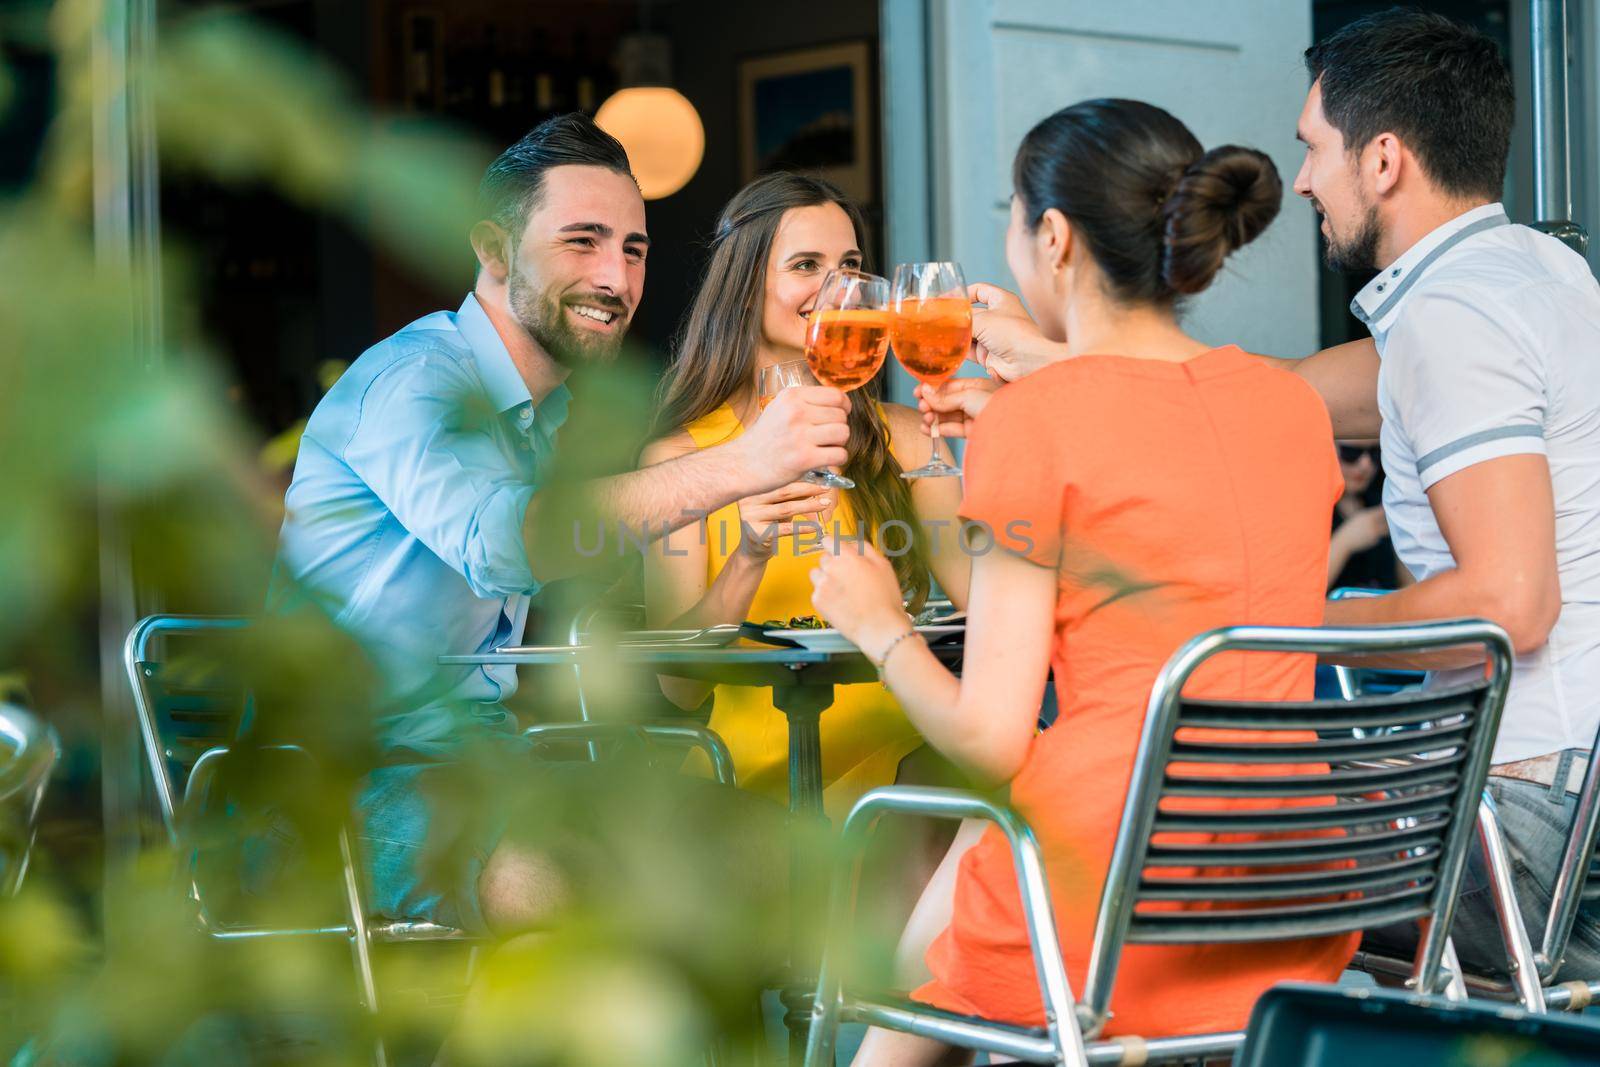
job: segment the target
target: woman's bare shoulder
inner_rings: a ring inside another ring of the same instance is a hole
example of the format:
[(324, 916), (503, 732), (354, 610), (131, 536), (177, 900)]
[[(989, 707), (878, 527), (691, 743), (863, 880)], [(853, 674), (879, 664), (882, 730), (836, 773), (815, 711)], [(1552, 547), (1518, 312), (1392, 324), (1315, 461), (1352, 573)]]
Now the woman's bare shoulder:
[(647, 467), (671, 460), (696, 451), (698, 447), (689, 433), (681, 430), (652, 441), (644, 447), (640, 457), (640, 467)]

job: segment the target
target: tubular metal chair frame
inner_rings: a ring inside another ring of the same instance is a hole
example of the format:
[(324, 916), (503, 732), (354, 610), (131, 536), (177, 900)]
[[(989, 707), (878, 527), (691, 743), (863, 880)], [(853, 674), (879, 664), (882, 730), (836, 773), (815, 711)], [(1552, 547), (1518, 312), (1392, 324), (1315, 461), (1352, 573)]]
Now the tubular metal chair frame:
[[(133, 693), (140, 731), (164, 827), (172, 847), (183, 854), (187, 829), (199, 812), (217, 769), (231, 749), (228, 745), (212, 745), (195, 761), (181, 799), (167, 764), (168, 757), (147, 683), (147, 655), (154, 640), (161, 636), (242, 630), (251, 625), (251, 619), (235, 616), (187, 616), (152, 615), (138, 622), (124, 644), (124, 661)], [(208, 912), (197, 884), (190, 878), (189, 897), (196, 905), (199, 928), (213, 939), (225, 941), (277, 936), (355, 937), (358, 956), (366, 957), (372, 940), (401, 941), (467, 940), (468, 936), (452, 927), (422, 922), (370, 922), (361, 900), (360, 883), (353, 860), (349, 825), (343, 822), (339, 831), (341, 853), (344, 858), (347, 906), (353, 912), (347, 924), (293, 929), (260, 929), (220, 924)], [(309, 761), (312, 757), (296, 745), (268, 745), (265, 750), (295, 754)], [(364, 990), (371, 985), (370, 967), (357, 961)], [(367, 1005), (375, 1010), (375, 1000)]]
[[(1539, 952), (1533, 958), (1542, 982), (1553, 982), (1559, 974), (1600, 842), (1600, 753), (1600, 736), (1596, 736), (1579, 794), (1573, 824), (1552, 891), (1552, 903)], [(1563, 983), (1562, 988), (1569, 993), (1560, 1007), (1580, 1010), (1600, 994), (1600, 981), (1591, 980)], [(1580, 995), (1577, 986), (1587, 987)]]
[[(581, 725), (592, 725), (603, 731), (588, 747), (591, 762), (599, 759), (598, 737), (615, 735), (617, 731), (647, 729), (661, 742), (703, 749), (711, 763), (714, 779), (723, 785), (736, 786), (736, 774), (730, 753), (721, 737), (706, 727), (674, 720), (654, 721), (643, 724), (612, 724), (597, 720), (585, 690), (582, 665), (575, 660), (572, 667)], [(575, 614), (568, 630), (568, 647), (581, 648), (590, 644), (595, 622), (603, 615), (625, 616), (643, 623), (646, 606), (636, 603), (598, 603), (582, 608)]]
[[(349, 938), (362, 1008), (374, 1015), (378, 1012), (378, 997), (371, 952), (375, 943), (397, 943), (478, 940), (463, 930), (429, 922), (387, 920), (373, 917), (365, 903), (349, 818), (341, 821), (338, 831), (346, 921), (337, 925), (275, 928), (220, 924), (210, 913), (195, 875), (195, 851), (184, 846), (190, 829), (201, 815), (215, 775), (231, 748), (217, 744), (206, 749), (193, 764), (180, 799), (170, 771), (146, 675), (150, 646), (159, 636), (239, 631), (252, 623), (245, 617), (154, 615), (139, 621), (124, 644), (124, 663), (132, 689), (142, 740), (168, 842), (185, 867), (188, 897), (196, 909), (197, 928), (210, 939), (221, 942), (247, 941), (281, 937)], [(523, 732), (533, 745), (557, 741), (585, 741), (593, 754), (604, 741), (632, 740), (705, 750), (718, 782), (733, 784), (732, 759), (722, 741), (708, 731), (689, 725), (619, 725), (582, 723), (535, 726)], [(310, 761), (312, 757), (296, 745), (263, 745), (263, 749)], [(381, 1064), (386, 1060), (380, 1044), (374, 1059)]]
[[(1516, 901), (1511, 866), (1492, 800), (1486, 792), (1480, 812), (1480, 837), (1507, 956), (1510, 983), (1465, 974), (1466, 984), (1476, 994), (1501, 998), (1512, 997), (1530, 1011), (1559, 1010), (1580, 1011), (1600, 999), (1600, 976), (1561, 983), (1556, 982), (1600, 841), (1600, 774), (1596, 773), (1596, 758), (1600, 756), (1600, 738), (1597, 734), (1580, 791), (1573, 824), (1551, 894), (1551, 906), (1538, 948), (1533, 947)], [(1340, 692), (1347, 701), (1363, 694), (1359, 668), (1335, 665)], [(1402, 961), (1364, 953), (1359, 962), (1377, 973), (1394, 975)], [(1386, 591), (1340, 587), (1329, 594), (1331, 599), (1382, 596)]]
[[(195, 873), (196, 851), (185, 846), (189, 831), (200, 814), (216, 773), (231, 748), (213, 744), (193, 763), (180, 800), (167, 763), (168, 756), (148, 686), (150, 645), (160, 636), (238, 631), (249, 627), (251, 619), (235, 616), (185, 616), (168, 614), (147, 616), (136, 624), (124, 643), (124, 664), (132, 691), (147, 763), (170, 847), (185, 869), (188, 899), (193, 903), (198, 931), (217, 943), (296, 937), (348, 938), (361, 1007), (375, 1019), (380, 1008), (372, 962), (373, 942), (468, 941), (470, 936), (455, 928), (427, 922), (396, 922), (370, 919), (363, 897), (348, 817), (340, 820), (337, 833), (342, 867), (341, 888), (346, 921), (337, 925), (294, 927), (264, 927), (221, 924), (211, 915)], [(310, 755), (296, 745), (271, 745), (263, 748), (310, 761)], [(388, 1063), (381, 1037), (375, 1043), (373, 1060), (380, 1067)]]
[(20, 889), (27, 871), (39, 813), (51, 773), (59, 757), (59, 742), (53, 729), (33, 715), (13, 705), (0, 703), (0, 742), (11, 748), (13, 754), (0, 768), (0, 805), (20, 800), (22, 810), (21, 837), (18, 854), (9, 869), (0, 871), (0, 898), (14, 896)]
[[(980, 795), (954, 790), (886, 786), (867, 793), (845, 821), (843, 854), (835, 872), (829, 942), (821, 968), (805, 1062), (808, 1067), (831, 1065), (838, 1024), (853, 1021), (930, 1037), (957, 1046), (1013, 1056), (1023, 1061), (1079, 1066), (1132, 1062), (1159, 1062), (1233, 1054), (1243, 1039), (1242, 1031), (1166, 1038), (1093, 1041), (1106, 1021), (1117, 968), (1133, 917), (1181, 710), (1183, 685), (1201, 664), (1219, 653), (1237, 651), (1335, 654), (1418, 652), (1471, 645), (1484, 646), (1492, 666), (1471, 732), (1458, 743), (1462, 751), (1458, 781), (1448, 795), (1449, 820), (1438, 845), (1421, 940), (1408, 983), (1421, 992), (1433, 993), (1453, 961), (1448, 935), (1494, 736), (1508, 683), (1513, 648), (1501, 627), (1479, 619), (1414, 625), (1354, 628), (1233, 627), (1212, 631), (1192, 639), (1168, 660), (1155, 682), (1102, 895), (1082, 1000), (1074, 1001), (1057, 938), (1043, 862), (1035, 836), (1018, 815)], [(890, 812), (949, 818), (985, 818), (995, 823), (1010, 841), (1046, 1019), (1043, 1032), (905, 1003), (846, 995), (838, 970), (846, 953), (861, 858), (878, 819)], [(1205, 939), (1179, 935), (1170, 940), (1200, 941)]]
[[(1600, 754), (1600, 737), (1597, 737), (1578, 797), (1573, 824), (1557, 871), (1549, 913), (1537, 949), (1529, 938), (1515, 894), (1511, 860), (1500, 831), (1495, 806), (1486, 791), (1480, 813), (1480, 833), (1494, 904), (1507, 957), (1509, 982), (1472, 974), (1464, 975), (1467, 987), (1478, 996), (1514, 1000), (1531, 1012), (1550, 1010), (1581, 1011), (1600, 999), (1600, 976), (1557, 982), (1600, 840), (1600, 779), (1594, 755)], [(1364, 952), (1356, 958), (1360, 968), (1376, 974), (1395, 975), (1399, 960)]]
[[(611, 614), (620, 615), (625, 613), (642, 621), (645, 609), (640, 603), (616, 604), (594, 603), (578, 610), (574, 616), (568, 631), (568, 645), (576, 649), (588, 645), (595, 621), (602, 615)], [(581, 722), (590, 723), (597, 721), (585, 692), (581, 665), (575, 659), (572, 668)], [(591, 747), (591, 760), (597, 757), (596, 751)]]

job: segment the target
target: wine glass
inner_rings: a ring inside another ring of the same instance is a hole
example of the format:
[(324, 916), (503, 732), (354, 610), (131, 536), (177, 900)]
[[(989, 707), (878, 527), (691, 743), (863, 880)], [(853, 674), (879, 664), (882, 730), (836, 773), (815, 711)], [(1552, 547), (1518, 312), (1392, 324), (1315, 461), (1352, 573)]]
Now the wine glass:
[[(880, 276), (845, 270), (832, 270), (825, 276), (809, 316), (805, 348), (806, 361), (818, 381), (846, 392), (869, 382), (879, 372), (887, 353), (889, 337), (888, 281)], [(805, 478), (836, 489), (855, 489), (854, 481), (828, 471), (810, 471)]]
[(758, 378), (758, 407), (762, 412), (781, 391), (787, 388), (813, 385), (817, 384), (806, 360), (798, 359), (760, 367)]
[[(782, 390), (792, 387), (818, 385), (807, 360), (801, 359), (769, 365), (761, 368), (758, 375), (758, 407), (762, 412)], [(800, 480), (810, 484), (829, 485), (830, 472), (819, 470), (811, 470), (802, 475)]]
[[(895, 270), (892, 294), (891, 339), (895, 355), (906, 371), (926, 385), (937, 388), (954, 375), (969, 354), (972, 332), (972, 312), (960, 266), (950, 262), (900, 264)], [(940, 454), (938, 420), (932, 422), (932, 459), (922, 467), (902, 473), (905, 479), (961, 475), (961, 469), (945, 462)]]
[[(798, 359), (761, 367), (758, 374), (758, 407), (762, 412), (782, 390), (793, 387), (817, 385), (806, 360)], [(814, 485), (828, 485), (829, 472), (813, 470), (802, 475), (800, 480)], [(808, 554), (801, 544), (801, 535), (797, 529), (795, 536), (797, 554)], [(813, 518), (820, 530), (823, 515), (819, 512)], [(820, 537), (816, 547), (820, 551)]]

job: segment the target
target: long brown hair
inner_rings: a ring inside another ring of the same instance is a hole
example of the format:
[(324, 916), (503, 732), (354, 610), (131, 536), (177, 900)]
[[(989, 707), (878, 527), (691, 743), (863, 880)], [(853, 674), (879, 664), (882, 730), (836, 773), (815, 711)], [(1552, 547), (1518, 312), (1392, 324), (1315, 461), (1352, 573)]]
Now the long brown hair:
[[(858, 209), (835, 185), (814, 176), (777, 172), (755, 179), (729, 201), (719, 219), (706, 272), (677, 336), (671, 362), (659, 386), (655, 438), (668, 435), (713, 412), (753, 383), (761, 334), (768, 262), (775, 234), (787, 210), (830, 203), (839, 206), (851, 221), (858, 248), (866, 246), (864, 222)], [(856, 390), (849, 417), (848, 459), (843, 471), (858, 487), (847, 492), (860, 529), (876, 544), (886, 524), (895, 519), (909, 525), (912, 541), (905, 552), (896, 537), (892, 561), (903, 589), (910, 593), (914, 611), (925, 601), (929, 588), (927, 539), (916, 517), (901, 465), (889, 451), (890, 433), (878, 408), (882, 384), (877, 378)]]

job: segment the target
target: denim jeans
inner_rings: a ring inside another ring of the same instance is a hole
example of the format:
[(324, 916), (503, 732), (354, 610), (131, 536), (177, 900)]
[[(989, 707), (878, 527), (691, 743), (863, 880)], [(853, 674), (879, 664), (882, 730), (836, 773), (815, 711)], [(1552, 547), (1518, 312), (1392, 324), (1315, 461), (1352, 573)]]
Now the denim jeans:
[[(1574, 819), (1577, 797), (1562, 790), (1513, 779), (1492, 777), (1487, 781), (1511, 860), (1515, 892), (1532, 946), (1539, 951), (1550, 910), (1551, 894)], [(1481, 848), (1475, 839), (1463, 880), (1451, 935), (1462, 964), (1471, 973), (1504, 977), (1507, 972), (1506, 956), (1495, 912), (1489, 875)], [(1579, 910), (1556, 980), (1600, 980), (1600, 904), (1590, 902)], [(1362, 948), (1407, 959), (1414, 953), (1418, 937), (1415, 922), (1368, 931)]]

